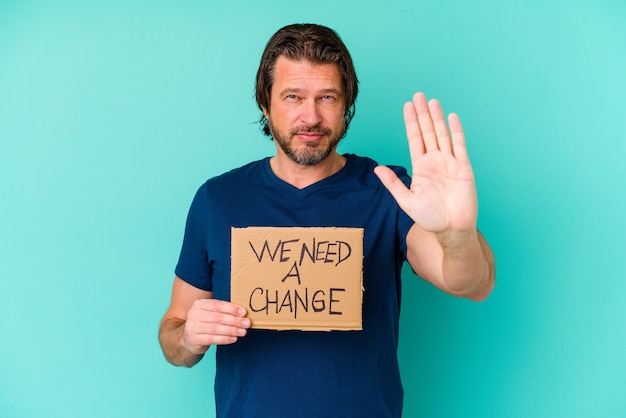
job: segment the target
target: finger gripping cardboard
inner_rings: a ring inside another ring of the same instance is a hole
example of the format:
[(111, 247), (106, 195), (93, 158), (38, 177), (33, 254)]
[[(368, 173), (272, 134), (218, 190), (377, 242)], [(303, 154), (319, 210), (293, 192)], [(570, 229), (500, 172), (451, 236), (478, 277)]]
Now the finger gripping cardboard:
[(336, 330), (362, 330), (363, 270), (363, 228), (317, 227), (248, 227), (231, 229), (231, 301), (244, 307), (247, 311), (253, 328), (281, 330), (327, 331)]

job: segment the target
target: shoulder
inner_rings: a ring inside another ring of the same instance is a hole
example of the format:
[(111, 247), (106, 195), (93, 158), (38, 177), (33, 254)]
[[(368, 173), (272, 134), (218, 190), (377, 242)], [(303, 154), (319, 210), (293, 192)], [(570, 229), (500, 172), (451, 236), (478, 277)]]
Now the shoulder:
[(223, 198), (232, 194), (232, 190), (240, 190), (245, 187), (253, 187), (252, 184), (258, 181), (262, 176), (261, 174), (264, 169), (264, 165), (267, 164), (267, 158), (261, 160), (255, 161), (208, 179), (197, 189), (193, 201), (193, 206), (200, 207), (206, 207), (213, 198)]
[(268, 157), (260, 160), (254, 161), (209, 179), (206, 183), (208, 185), (227, 183), (233, 181), (243, 180), (250, 181), (253, 175), (252, 179), (256, 178), (260, 171), (262, 171), (267, 164)]
[(224, 192), (243, 185), (248, 185), (257, 181), (260, 179), (267, 163), (268, 158), (254, 161), (224, 173), (208, 179), (200, 188), (198, 192), (208, 193), (208, 194)]
[[(347, 160), (351, 170), (355, 173), (360, 173), (366, 175), (371, 175), (378, 183), (378, 180), (373, 171), (376, 166), (380, 165), (377, 161), (371, 158), (363, 156), (359, 156), (354, 154), (344, 154)], [(405, 183), (409, 178), (406, 168), (398, 165), (389, 165), (387, 166), (397, 174)]]

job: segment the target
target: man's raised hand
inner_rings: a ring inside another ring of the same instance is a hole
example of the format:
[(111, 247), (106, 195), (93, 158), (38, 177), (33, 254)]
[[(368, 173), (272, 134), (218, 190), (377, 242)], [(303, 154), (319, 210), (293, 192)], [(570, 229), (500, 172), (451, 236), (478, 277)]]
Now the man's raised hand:
[(446, 124), (441, 106), (435, 98), (427, 102), (423, 93), (415, 93), (413, 101), (404, 104), (404, 117), (412, 167), (412, 182), (408, 189), (389, 168), (382, 166), (376, 167), (375, 172), (403, 210), (423, 229), (437, 234), (441, 239), (452, 238), (458, 233), (475, 233), (477, 214), (477, 196), (473, 171), (468, 157), (462, 125), (458, 116), (453, 113), (448, 116), (449, 130)]

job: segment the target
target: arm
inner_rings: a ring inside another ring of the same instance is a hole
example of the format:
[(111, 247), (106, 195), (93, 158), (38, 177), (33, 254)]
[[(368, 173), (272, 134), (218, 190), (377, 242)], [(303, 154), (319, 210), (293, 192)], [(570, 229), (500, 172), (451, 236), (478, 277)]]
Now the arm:
[(191, 367), (200, 361), (211, 344), (232, 344), (240, 337), (245, 336), (250, 325), (250, 320), (245, 317), (246, 313), (245, 309), (232, 303), (211, 298), (212, 292), (205, 291), (192, 286), (176, 276), (174, 282), (171, 303), (161, 322), (159, 332), (159, 341), (167, 361), (175, 365)]
[(379, 166), (374, 171), (402, 208), (415, 222), (407, 236), (407, 259), (417, 274), (450, 294), (475, 300), (484, 300), (489, 294), (495, 282), (495, 273), (493, 253), (476, 227), (478, 208), (474, 175), (467, 152), (461, 122), (456, 114), (450, 114), (448, 119), (450, 130), (446, 125), (441, 107), (437, 99), (427, 102), (423, 93), (417, 93), (411, 102), (404, 105), (404, 116), (412, 166), (412, 181), (409, 189), (388, 167)]
[(464, 241), (455, 248), (444, 248), (435, 234), (425, 231), (416, 224), (411, 228), (407, 237), (407, 259), (414, 272), (440, 289), (452, 295), (478, 301), (486, 299), (492, 290), (495, 283), (495, 267), (493, 254), (486, 240), (478, 230), (468, 234)]

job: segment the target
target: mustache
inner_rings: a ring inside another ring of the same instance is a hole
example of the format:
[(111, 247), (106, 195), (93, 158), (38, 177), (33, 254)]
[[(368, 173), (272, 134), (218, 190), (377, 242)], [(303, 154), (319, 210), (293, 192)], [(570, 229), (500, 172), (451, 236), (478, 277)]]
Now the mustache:
[(332, 130), (328, 128), (317, 125), (315, 126), (302, 126), (294, 128), (290, 131), (290, 135), (292, 136), (297, 135), (297, 134), (306, 132), (309, 133), (320, 133), (324, 135), (330, 135), (332, 134)]

